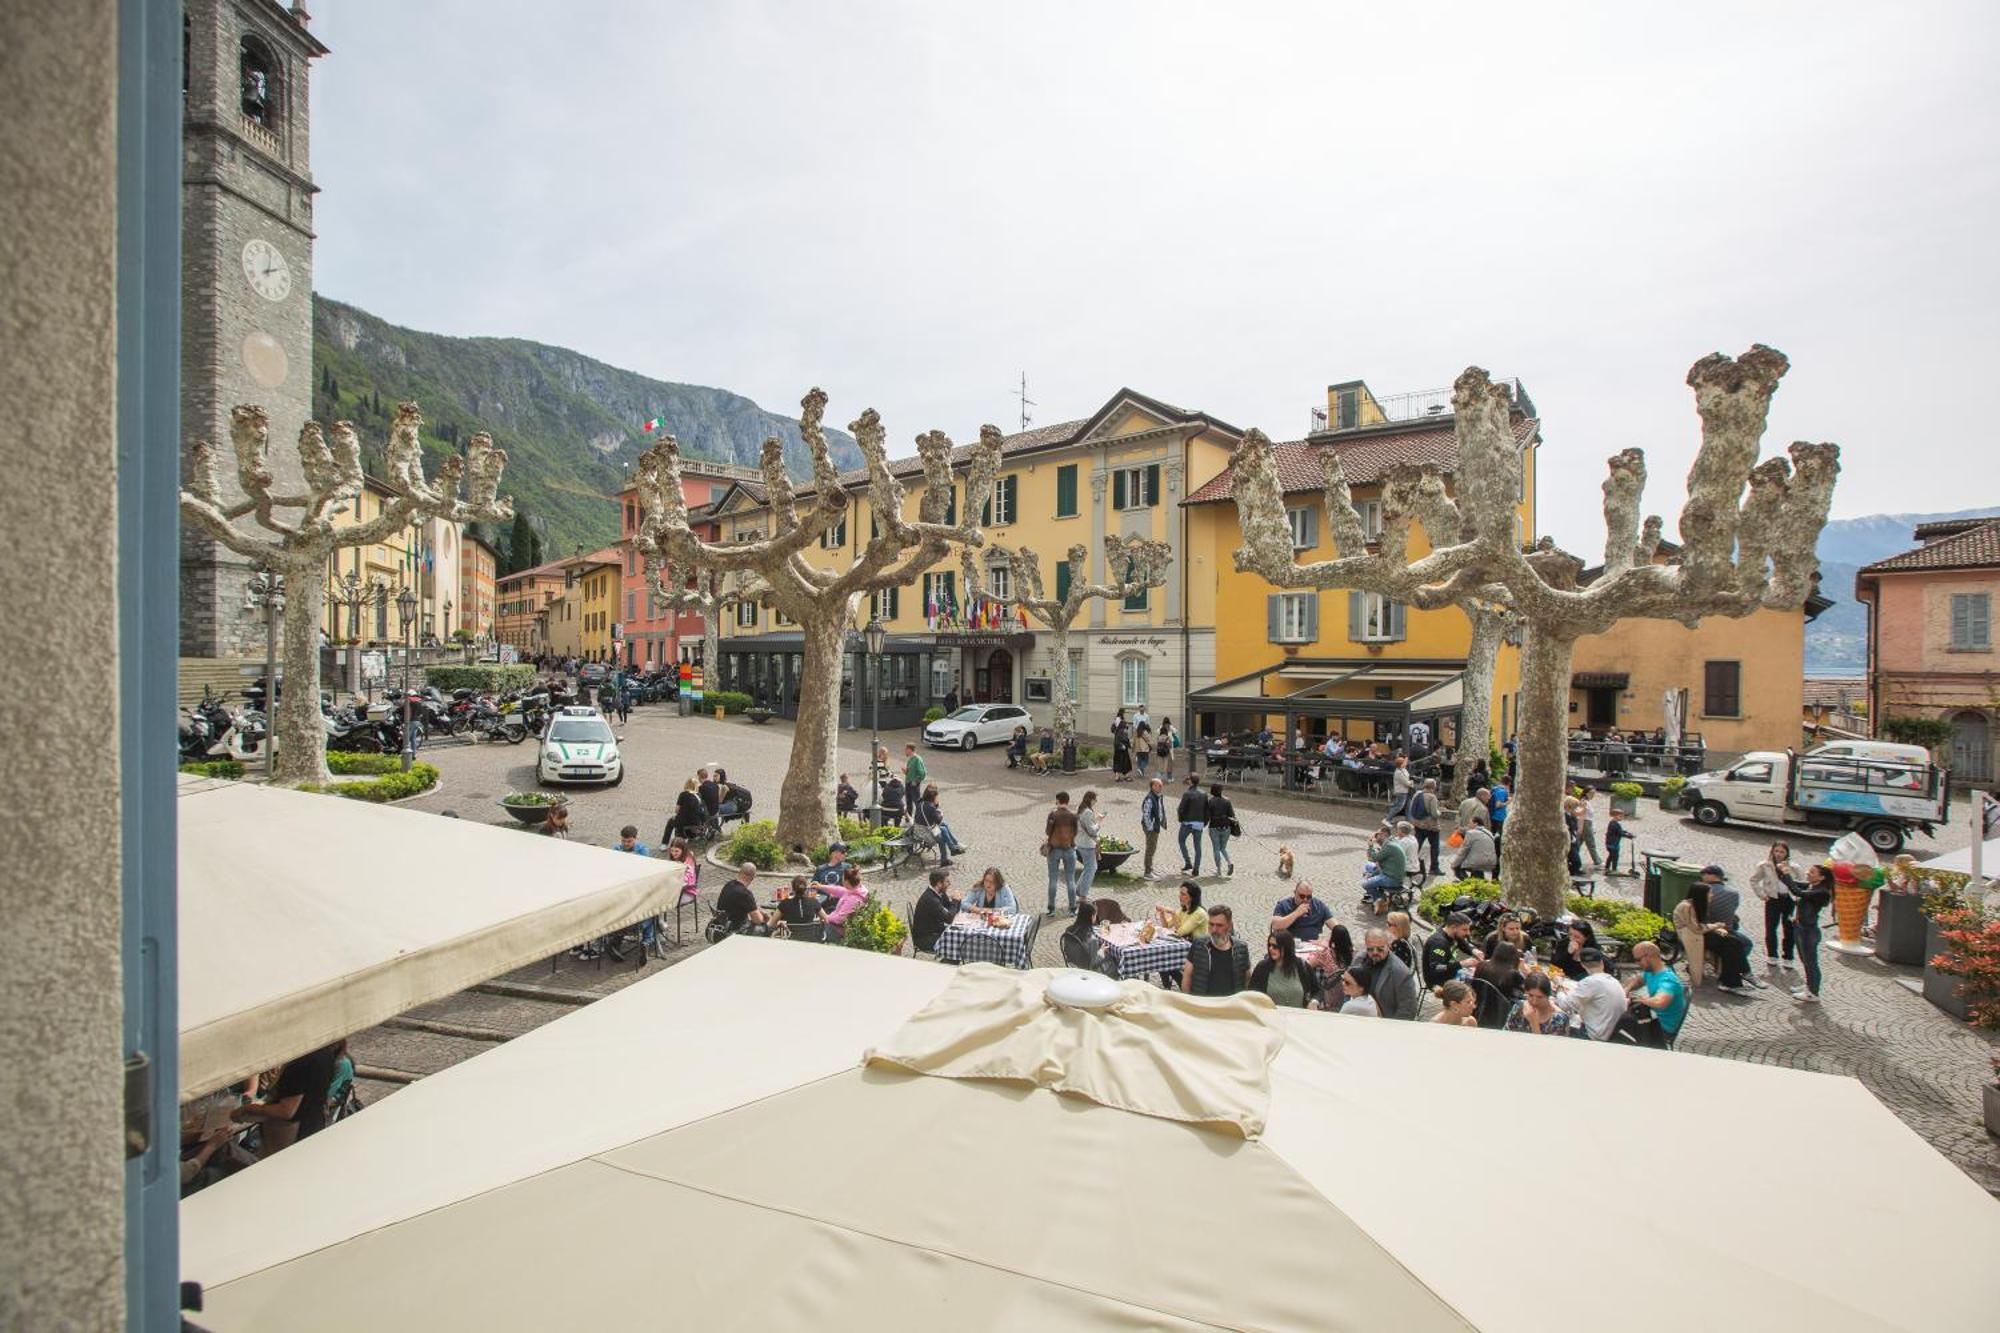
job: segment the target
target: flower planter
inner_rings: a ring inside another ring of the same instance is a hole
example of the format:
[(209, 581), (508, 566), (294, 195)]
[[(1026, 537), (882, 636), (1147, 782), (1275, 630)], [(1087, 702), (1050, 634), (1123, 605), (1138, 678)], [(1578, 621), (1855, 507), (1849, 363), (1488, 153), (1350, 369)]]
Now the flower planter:
[(1965, 995), (1959, 978), (1939, 973), (1930, 964), (1930, 960), (1946, 950), (1941, 930), (1933, 920), (1925, 919), (1923, 994), (1927, 1000), (1944, 1012), (1962, 1021), (1968, 1021), (1969, 1001)]
[(1679, 811), (1682, 807), (1682, 797), (1679, 791), (1662, 791), (1658, 799), (1659, 806), (1662, 811)]
[(505, 812), (519, 823), (530, 826), (542, 824), (548, 819), (549, 813), (558, 804), (565, 804), (562, 802), (532, 805), (509, 804), (503, 800), (498, 803)]
[(1872, 889), (1836, 885), (1834, 892), (1834, 909), (1838, 937), (1831, 947), (1841, 952), (1856, 955), (1866, 955), (1873, 952), (1872, 947), (1863, 942), (1863, 930)]
[(1926, 939), (1928, 922), (1922, 912), (1920, 895), (1882, 892), (1874, 945), (1876, 956), (1887, 962), (1908, 965), (1922, 965), (1926, 958)]
[(1617, 795), (1613, 794), (1609, 799), (1610, 810), (1623, 816), (1633, 816), (1637, 814), (1638, 806), (1638, 798)]
[(1098, 874), (1103, 875), (1118, 874), (1123, 866), (1136, 854), (1134, 849), (1124, 851), (1100, 851), (1098, 861)]
[[(772, 710), (761, 708), (752, 708), (745, 711), (744, 715), (754, 724), (767, 724), (775, 714)], [(722, 710), (718, 710), (719, 717)]]

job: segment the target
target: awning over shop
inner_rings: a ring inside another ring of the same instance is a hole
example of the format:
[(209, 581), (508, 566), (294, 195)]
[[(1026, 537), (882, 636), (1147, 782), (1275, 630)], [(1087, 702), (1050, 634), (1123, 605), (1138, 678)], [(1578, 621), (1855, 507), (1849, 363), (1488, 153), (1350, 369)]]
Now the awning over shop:
[[(1391, 727), (1419, 715), (1433, 716), (1456, 712), (1460, 706), (1452, 690), (1462, 696), (1463, 663), (1445, 660), (1383, 661), (1372, 659), (1292, 659), (1191, 692), (1187, 697), (1187, 715), (1284, 715), (1297, 719), (1366, 720)], [(1341, 693), (1356, 686), (1383, 687), (1396, 697), (1382, 699)]]
[[(1534, 1333), (1602, 1324), (1601, 1309), (1555, 1290), (1526, 1299), (1519, 1276), (1547, 1267), (1548, 1227), (1484, 1227), (1476, 1244), (1439, 1244), (1439, 1203), (1465, 1193), (1464, 1155), (1445, 1151), (1383, 1152), (1383, 1143), (1448, 1144), (1464, 1136), (1468, 1087), (1492, 1110), (1496, 1138), (1527, 1144), (1558, 1121), (1561, 1160), (1588, 1164), (1589, 1200), (1618, 1200), (1619, 1241), (1591, 1246), (1571, 1276), (1594, 1292), (1639, 1293), (1643, 1328), (1685, 1328), (1725, 1311), (1744, 1326), (1825, 1330), (1987, 1330), (2000, 1289), (2000, 1208), (1852, 1079), (1698, 1056), (1268, 1007), (1259, 995), (1209, 1002), (1126, 983), (1126, 999), (1103, 1013), (992, 1002), (991, 988), (1042, 979), (782, 941), (737, 939), (415, 1085), (186, 1201), (182, 1209), (183, 1277), (205, 1284), (205, 1328), (347, 1329), (362, 1291), (372, 1326), (389, 1329), (578, 1327), (630, 1317), (634, 1275), (675, 1272), (673, 1320), (689, 1328), (794, 1328), (826, 1323), (828, 1293), (874, 1293), (865, 1321), (883, 1329), (994, 1328), (1376, 1328)], [(1689, 1106), (1755, 1107), (1763, 1122), (1785, 1126), (1786, 1150), (1758, 1162), (1758, 1188), (1800, 1216), (1839, 1220), (1814, 1229), (1809, 1279), (1793, 1249), (1718, 1236), (1715, 1192), (1684, 1187)], [(1275, 1057), (1242, 1048), (1232, 1063), (1205, 1049), (1261, 1026), (1276, 1027)], [(1218, 1032), (1148, 1039), (1136, 1003)], [(1032, 1081), (991, 1081), (973, 1065), (1011, 1050)], [(1205, 1098), (1249, 1112), (1229, 1127), (1204, 1122)], [(1661, 1255), (1699, 1256), (1662, 1281)], [(896, 1068), (863, 1062), (889, 1047)]]
[(1587, 671), (1574, 673), (1572, 679), (1572, 688), (1607, 688), (1621, 690), (1629, 689), (1629, 674), (1622, 672)]
[(247, 783), (208, 781), (182, 776), (178, 804), (180, 1095), (185, 1100), (283, 1062), (406, 1010), (560, 951), (669, 906), (678, 876), (666, 863), (492, 825)]

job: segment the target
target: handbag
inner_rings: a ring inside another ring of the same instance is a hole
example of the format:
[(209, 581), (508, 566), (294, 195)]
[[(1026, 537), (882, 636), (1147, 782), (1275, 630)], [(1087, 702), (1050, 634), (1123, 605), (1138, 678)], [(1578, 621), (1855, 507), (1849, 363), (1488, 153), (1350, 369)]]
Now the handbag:
[(1232, 815), (1228, 821), (1228, 831), (1231, 836), (1242, 836), (1242, 827), (1239, 820)]
[(1045, 840), (1040, 845), (1037, 853), (1045, 858), (1051, 853), (1050, 844)]

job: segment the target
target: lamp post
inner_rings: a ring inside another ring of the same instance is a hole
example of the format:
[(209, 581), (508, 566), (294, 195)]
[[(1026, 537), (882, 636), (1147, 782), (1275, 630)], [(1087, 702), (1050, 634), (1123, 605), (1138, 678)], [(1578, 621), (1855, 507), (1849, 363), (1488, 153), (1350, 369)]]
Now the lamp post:
[(880, 825), (880, 772), (877, 762), (879, 750), (879, 712), (881, 657), (885, 646), (886, 630), (878, 617), (872, 617), (863, 632), (864, 643), (870, 660), (871, 690), (871, 739), (868, 759), (871, 778), (871, 799), (869, 814), (871, 827)]
[(265, 619), (266, 639), (266, 654), (264, 682), (266, 768), (268, 772), (274, 762), (277, 743), (275, 720), (277, 706), (276, 643), (279, 618), (284, 606), (284, 576), (267, 570), (260, 570), (249, 577), (246, 587), (245, 611), (262, 610)]
[(401, 769), (406, 772), (413, 766), (415, 753), (415, 744), (411, 710), (411, 660), (413, 653), (412, 635), (417, 618), (417, 595), (406, 585), (397, 598), (397, 603), (405, 651), (403, 692)]

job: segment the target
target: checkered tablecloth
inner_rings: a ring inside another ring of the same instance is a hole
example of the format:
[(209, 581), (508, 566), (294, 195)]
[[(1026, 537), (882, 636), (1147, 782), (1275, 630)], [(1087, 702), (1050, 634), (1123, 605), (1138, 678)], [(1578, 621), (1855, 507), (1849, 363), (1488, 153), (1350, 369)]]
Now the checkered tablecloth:
[(961, 924), (956, 921), (948, 927), (938, 941), (936, 955), (942, 961), (959, 963), (988, 962), (1022, 970), (1029, 968), (1029, 933), (1034, 923), (1033, 915), (1022, 913), (1014, 917), (1007, 928), (997, 930), (981, 925)]
[(1106, 943), (1105, 956), (1120, 978), (1141, 978), (1164, 972), (1179, 973), (1189, 957), (1190, 947), (1188, 940), (1161, 930), (1150, 942), (1136, 942), (1122, 946)]

